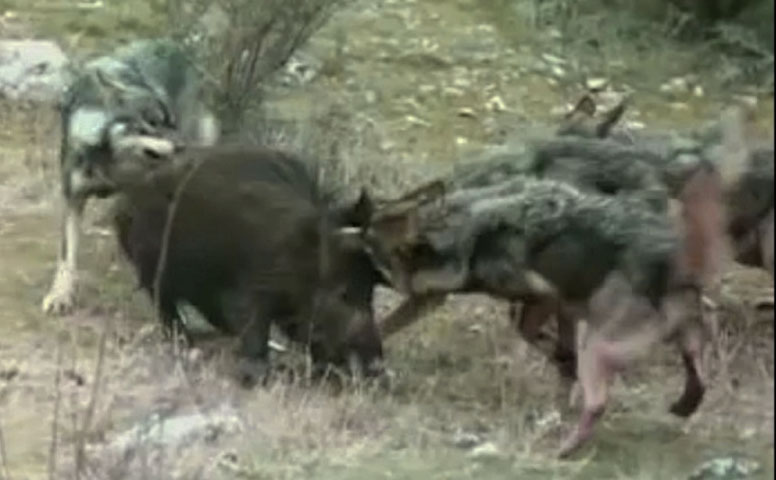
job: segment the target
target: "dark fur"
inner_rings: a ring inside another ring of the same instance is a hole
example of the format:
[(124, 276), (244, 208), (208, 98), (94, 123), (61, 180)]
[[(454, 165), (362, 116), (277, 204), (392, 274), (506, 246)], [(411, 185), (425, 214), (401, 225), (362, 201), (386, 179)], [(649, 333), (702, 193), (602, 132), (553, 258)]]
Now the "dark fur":
[(382, 346), (373, 321), (371, 306), (373, 287), (380, 278), (360, 245), (353, 245), (335, 234), (338, 228), (358, 221), (356, 208), (337, 209), (321, 189), (316, 174), (307, 163), (279, 151), (236, 147), (217, 147), (187, 151), (152, 173), (121, 179), (122, 196), (115, 216), (120, 246), (134, 266), (142, 287), (153, 296), (155, 279), (170, 202), (183, 179), (190, 175), (182, 190), (172, 219), (167, 257), (160, 284), (159, 303), (161, 317), (168, 325), (176, 315), (175, 303), (183, 300), (198, 308), (213, 325), (230, 334), (240, 335), (242, 356), (262, 369), (267, 360), (269, 323), (273, 321), (293, 340), (309, 345), (314, 361), (344, 364), (352, 352), (367, 366), (382, 358)]
[[(389, 272), (394, 284), (411, 295), (413, 306), (402, 309), (415, 315), (447, 292), (481, 292), (525, 305), (519, 317), (514, 319), (523, 336), (547, 354), (567, 364), (574, 361), (572, 316), (560, 322), (562, 340), (547, 343), (539, 330), (553, 312), (566, 313), (567, 306), (582, 309), (591, 326), (594, 347), (582, 354), (603, 365), (605, 371), (625, 363), (657, 338), (676, 338), (685, 361), (687, 381), (683, 396), (671, 408), (676, 415), (690, 415), (700, 403), (704, 392), (699, 363), (702, 326), (700, 316), (700, 289), (718, 255), (722, 230), (719, 213), (720, 195), (718, 180), (713, 172), (701, 172), (683, 193), (685, 236), (679, 235), (665, 214), (654, 211), (638, 199), (620, 199), (583, 192), (565, 183), (522, 177), (493, 187), (452, 193), (439, 205), (407, 209), (387, 217), (376, 215), (368, 233), (376, 260)], [(569, 437), (564, 453), (570, 452), (586, 439), (606, 399), (590, 401), (586, 393), (585, 409), (577, 432)], [(584, 388), (603, 383), (604, 392), (609, 375), (580, 364), (579, 373)], [(600, 298), (609, 296), (625, 303), (625, 316)], [(385, 322), (409, 323), (407, 319), (390, 316)], [(623, 349), (619, 356), (607, 357), (609, 344), (615, 352)], [(395, 326), (383, 325), (384, 332), (396, 331)], [(690, 309), (678, 313), (672, 309), (677, 306)], [(646, 333), (649, 342), (638, 339)]]

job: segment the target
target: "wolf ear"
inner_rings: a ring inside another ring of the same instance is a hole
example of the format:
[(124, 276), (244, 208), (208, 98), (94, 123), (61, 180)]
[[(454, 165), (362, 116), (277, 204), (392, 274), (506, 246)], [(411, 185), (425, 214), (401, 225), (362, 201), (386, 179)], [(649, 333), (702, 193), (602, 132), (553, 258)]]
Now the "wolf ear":
[(351, 223), (361, 227), (368, 225), (371, 220), (375, 210), (374, 202), (371, 197), (366, 188), (362, 188), (358, 199), (350, 210), (350, 215)]
[(589, 93), (585, 93), (577, 102), (573, 109), (568, 113), (566, 114), (566, 118), (569, 119), (578, 115), (580, 115), (593, 118), (592, 117), (596, 114), (597, 106), (594, 99)]
[(418, 243), (420, 235), (418, 207), (412, 207), (399, 212), (379, 212), (375, 214), (370, 225), (370, 231), (373, 237), (381, 243), (389, 251), (408, 248)]
[(107, 72), (104, 69), (98, 68), (94, 72), (94, 74), (99, 92), (103, 100), (110, 104), (114, 104), (121, 100), (123, 96), (130, 92), (131, 89), (114, 75)]
[(626, 96), (614, 107), (603, 114), (603, 118), (596, 125), (596, 136), (599, 138), (604, 138), (608, 137), (613, 127), (620, 121), (626, 110), (630, 101), (630, 97)]

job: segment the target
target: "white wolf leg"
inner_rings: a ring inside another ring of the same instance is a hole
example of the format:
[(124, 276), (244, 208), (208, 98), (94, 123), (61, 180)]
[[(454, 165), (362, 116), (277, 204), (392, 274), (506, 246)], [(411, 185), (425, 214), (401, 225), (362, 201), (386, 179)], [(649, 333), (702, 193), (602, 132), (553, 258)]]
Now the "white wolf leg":
[(82, 215), (86, 201), (82, 199), (69, 199), (66, 203), (63, 217), (59, 258), (57, 268), (51, 288), (43, 300), (42, 308), (45, 313), (63, 315), (73, 310), (77, 283), (77, 255)]

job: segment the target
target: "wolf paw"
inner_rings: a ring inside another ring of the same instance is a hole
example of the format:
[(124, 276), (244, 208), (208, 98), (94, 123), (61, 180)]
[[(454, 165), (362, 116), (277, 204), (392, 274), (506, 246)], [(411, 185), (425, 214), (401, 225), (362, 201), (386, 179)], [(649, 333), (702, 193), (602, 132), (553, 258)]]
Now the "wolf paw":
[(70, 269), (64, 268), (60, 268), (57, 273), (51, 288), (43, 300), (41, 306), (44, 313), (52, 315), (64, 315), (71, 312), (75, 306), (76, 274)]

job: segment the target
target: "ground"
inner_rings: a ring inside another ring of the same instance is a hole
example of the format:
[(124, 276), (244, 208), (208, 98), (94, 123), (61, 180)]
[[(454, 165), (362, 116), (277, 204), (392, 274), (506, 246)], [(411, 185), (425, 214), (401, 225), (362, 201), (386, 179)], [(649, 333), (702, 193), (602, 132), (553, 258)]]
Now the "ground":
[[(671, 417), (666, 410), (681, 388), (681, 367), (675, 351), (662, 347), (616, 382), (609, 408), (589, 447), (569, 461), (554, 460), (555, 448), (575, 417), (559, 407), (553, 370), (508, 327), (504, 305), (478, 296), (457, 297), (416, 325), (388, 340), (386, 358), (396, 377), (389, 391), (362, 389), (339, 392), (289, 379), (250, 393), (240, 390), (226, 378), (230, 349), (208, 349), (181, 369), (158, 332), (148, 302), (138, 291), (117, 250), (102, 207), (91, 208), (82, 253), (80, 308), (71, 316), (50, 319), (38, 307), (52, 277), (58, 236), (57, 117), (51, 108), (3, 104), (0, 113), (0, 263), (0, 477), (22, 479), (77, 477), (74, 458), (85, 452), (82, 470), (105, 468), (108, 456), (98, 449), (122, 431), (157, 414), (163, 417), (228, 404), (236, 410), (240, 426), (200, 445), (188, 444), (167, 457), (143, 457), (154, 473), (120, 470), (129, 460), (116, 460), (110, 478), (390, 479), (623, 478), (650, 479), (685, 478), (700, 462), (720, 456), (740, 455), (759, 462), (761, 478), (773, 478), (774, 426), (773, 315), (752, 310), (752, 301), (772, 293), (772, 281), (761, 272), (736, 269), (726, 277), (717, 322), (720, 327), (709, 358), (710, 391), (699, 412), (687, 422)], [(650, 50), (614, 37), (596, 54), (559, 39), (553, 28), (533, 28), (500, 0), (387, 0), (357, 3), (331, 20), (307, 49), (327, 67), (310, 84), (276, 91), (269, 105), (286, 117), (303, 118), (323, 103), (344, 106), (352, 124), (346, 134), (360, 156), (386, 165), (385, 172), (373, 175), (376, 184), (417, 169), (433, 172), (487, 144), (514, 137), (524, 126), (547, 122), (578, 95), (585, 77), (606, 77), (621, 89), (633, 88), (638, 112), (629, 118), (653, 128), (687, 127), (712, 118), (721, 107), (738, 98), (755, 102), (763, 129), (772, 131), (773, 99), (743, 86), (725, 88), (698, 58), (706, 52), (701, 47), (653, 37)], [(158, 11), (139, 1), (78, 11), (68, 1), (0, 1), (11, 12), (0, 19), (2, 35), (57, 38), (69, 52), (82, 53), (135, 36), (149, 35), (159, 28)], [(704, 94), (669, 98), (658, 87), (673, 77), (699, 76)], [(541, 56), (548, 53), (565, 60), (555, 79)], [(381, 292), (378, 311), (383, 315), (398, 299), (390, 292)], [(341, 56), (335, 55), (337, 39), (345, 39)]]

